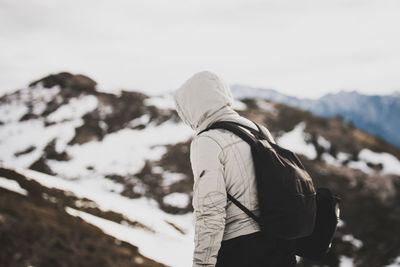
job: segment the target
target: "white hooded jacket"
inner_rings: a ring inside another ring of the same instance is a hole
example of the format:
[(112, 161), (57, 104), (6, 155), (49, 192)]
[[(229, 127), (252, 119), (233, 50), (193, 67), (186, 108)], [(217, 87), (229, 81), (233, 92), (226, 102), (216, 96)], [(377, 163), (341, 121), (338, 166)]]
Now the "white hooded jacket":
[[(193, 204), (195, 220), (195, 246), (193, 260), (193, 267), (205, 266), (209, 267), (215, 266), (221, 241), (256, 232), (260, 230), (257, 223), (231, 202), (227, 200), (227, 191), (251, 211), (258, 215), (257, 192), (253, 161), (249, 145), (230, 132), (220, 129), (213, 129), (195, 136), (191, 144), (190, 157), (194, 177), (193, 198)], [(229, 88), (218, 76), (210, 72), (205, 71), (196, 74), (189, 79), (176, 91), (174, 96), (177, 112), (183, 121), (198, 133), (217, 121), (233, 121), (257, 129), (251, 121), (241, 116), (232, 109), (233, 98)], [(267, 129), (263, 126), (263, 131), (273, 140)]]

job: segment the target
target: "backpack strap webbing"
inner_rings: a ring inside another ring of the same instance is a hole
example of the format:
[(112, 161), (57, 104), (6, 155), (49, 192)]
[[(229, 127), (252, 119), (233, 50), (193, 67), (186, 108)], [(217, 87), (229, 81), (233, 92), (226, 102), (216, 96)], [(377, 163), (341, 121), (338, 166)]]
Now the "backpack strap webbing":
[(231, 195), (228, 192), (227, 195), (228, 199), (244, 212), (255, 221), (258, 222), (259, 220), (259, 218), (253, 213), (243, 205), (236, 199)]

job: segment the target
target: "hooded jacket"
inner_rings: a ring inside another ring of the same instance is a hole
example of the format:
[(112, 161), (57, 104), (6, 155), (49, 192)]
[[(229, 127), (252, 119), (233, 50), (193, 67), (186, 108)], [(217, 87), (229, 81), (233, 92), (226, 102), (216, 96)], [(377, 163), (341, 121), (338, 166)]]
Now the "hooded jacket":
[[(194, 178), (193, 195), (193, 202), (195, 225), (193, 267), (215, 266), (221, 241), (256, 232), (260, 230), (257, 223), (231, 202), (227, 200), (227, 191), (251, 211), (258, 215), (257, 192), (252, 155), (249, 145), (232, 133), (221, 129), (213, 129), (197, 135), (201, 131), (217, 121), (233, 121), (257, 129), (253, 122), (241, 116), (232, 108), (233, 98), (228, 85), (216, 75), (208, 71), (204, 71), (194, 75), (181, 86), (174, 94), (176, 109), (181, 119), (195, 131), (196, 135), (191, 142), (190, 153), (190, 159)], [(263, 126), (263, 131), (273, 140), (267, 129)]]

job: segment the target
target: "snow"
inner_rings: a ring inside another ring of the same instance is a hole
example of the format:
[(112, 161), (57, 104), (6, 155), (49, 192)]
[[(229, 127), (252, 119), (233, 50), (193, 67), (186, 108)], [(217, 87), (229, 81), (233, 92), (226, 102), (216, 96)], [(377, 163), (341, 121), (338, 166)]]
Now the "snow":
[(148, 98), (144, 100), (144, 104), (148, 106), (154, 106), (160, 109), (170, 109), (175, 110), (175, 103), (172, 95), (170, 94), (162, 96), (155, 96)]
[(25, 102), (29, 102), (33, 101), (36, 103), (47, 103), (54, 99), (56, 95), (60, 94), (61, 88), (57, 85), (50, 88), (46, 88), (40, 83), (33, 87), (24, 88), (26, 89), (22, 90), (21, 91), (21, 96), (23, 101)]
[(107, 116), (113, 113), (113, 107), (110, 105), (103, 103), (98, 107), (99, 115), (100, 119), (104, 120)]
[(276, 109), (274, 105), (274, 104), (263, 99), (257, 99), (255, 100), (258, 107), (261, 111), (264, 111), (274, 115), (276, 115), (278, 111)]
[[(362, 149), (358, 155), (359, 161), (350, 161), (347, 165), (349, 168), (358, 169), (368, 174), (372, 174), (376, 172), (375, 170), (369, 167), (367, 163), (382, 164), (384, 168), (379, 172), (384, 175), (389, 174), (400, 175), (400, 161), (393, 155), (385, 152), (381, 153), (374, 152), (368, 149)], [(312, 144), (305, 141), (307, 139), (307, 135), (304, 131), (306, 124), (302, 122), (295, 126), (295, 127), (292, 131), (288, 132), (277, 138), (277, 142), (282, 146), (296, 153), (304, 155), (311, 159), (315, 159), (317, 154), (315, 148)], [(331, 165), (338, 166), (342, 166), (343, 162), (350, 159), (351, 155), (343, 152), (339, 152), (336, 158), (325, 151), (322, 155), (322, 160)], [(326, 150), (330, 149), (331, 143), (322, 136), (318, 136), (317, 143)], [(257, 100), (260, 102), (268, 103), (262, 100)]]
[(233, 109), (238, 110), (240, 111), (245, 110), (247, 109), (247, 105), (244, 103), (238, 100), (234, 100), (232, 107)]
[[(103, 186), (109, 182), (109, 180), (103, 177), (90, 178), (78, 180), (66, 180), (60, 177), (48, 175), (30, 170), (18, 169), (16, 170), (29, 178), (34, 180), (45, 186), (71, 192), (78, 197), (83, 198), (87, 198), (97, 203), (100, 209), (106, 211), (110, 210), (123, 214), (133, 221), (137, 220), (149, 227), (158, 231), (164, 231), (170, 235), (174, 235), (178, 232), (167, 224), (161, 221), (162, 218), (169, 220), (180, 227), (185, 228), (190, 228), (192, 224), (192, 220), (191, 215), (171, 215), (160, 210), (154, 200), (144, 198), (136, 199), (132, 199), (119, 195), (118, 192), (113, 192)], [(160, 221), (153, 219), (155, 218), (160, 218)]]
[[(42, 155), (42, 151), (49, 142), (57, 137), (58, 142), (57, 143), (58, 149), (62, 149), (69, 141), (73, 137), (75, 133), (74, 129), (83, 123), (82, 119), (52, 125), (47, 127), (45, 127), (43, 120), (31, 120), (20, 122), (10, 123), (0, 126), (0, 141), (1, 161), (10, 166), (27, 168)], [(24, 150), (33, 145), (37, 148), (30, 153), (22, 155), (18, 157), (14, 155), (16, 152)]]
[[(64, 191), (68, 191), (81, 198), (86, 198), (96, 202), (101, 210), (106, 211), (113, 211), (124, 215), (132, 221), (138, 221), (152, 229), (173, 236), (182, 234), (165, 222), (164, 220), (170, 221), (186, 231), (192, 230), (193, 222), (192, 214), (178, 215), (173, 215), (166, 213), (159, 209), (157, 203), (153, 200), (145, 198), (135, 199), (130, 199), (121, 195), (116, 192), (112, 192), (103, 186), (110, 181), (103, 177), (90, 178), (78, 180), (67, 180), (60, 177), (47, 175), (42, 173), (31, 170), (19, 169), (15, 170), (29, 178), (32, 179), (49, 188), (56, 188)], [(154, 220), (154, 218), (159, 218), (159, 220)]]
[(315, 148), (312, 144), (307, 143), (305, 140), (307, 137), (305, 132), (304, 132), (306, 124), (302, 122), (295, 126), (295, 127), (292, 131), (288, 132), (277, 138), (277, 141), (279, 145), (292, 151), (299, 154), (303, 154), (304, 155), (310, 159), (315, 159), (317, 155)]
[(74, 118), (80, 118), (87, 113), (93, 111), (98, 105), (98, 101), (96, 97), (91, 95), (81, 96), (77, 98), (70, 99), (68, 103), (61, 106), (55, 111), (48, 116), (48, 120), (51, 122), (60, 122), (64, 120), (70, 120)]
[(99, 184), (99, 187), (105, 191), (115, 192), (116, 193), (121, 194), (124, 189), (124, 185), (122, 184), (109, 179), (101, 179), (101, 184)]
[(372, 163), (377, 164), (381, 163), (383, 165), (383, 169), (381, 171), (382, 174), (389, 174), (400, 175), (400, 162), (396, 157), (391, 154), (387, 153), (377, 153), (372, 151), (368, 149), (362, 149), (359, 153), (358, 157), (361, 160)]
[(128, 127), (134, 128), (135, 127), (139, 125), (146, 125), (150, 120), (150, 116), (149, 114), (145, 114), (129, 122)]
[(369, 167), (366, 162), (362, 161), (352, 161), (347, 164), (347, 165), (349, 168), (356, 169), (360, 170), (368, 174), (373, 174), (374, 172), (374, 170)]
[(342, 166), (345, 161), (351, 158), (351, 155), (347, 153), (342, 152), (338, 152), (335, 159), (335, 157), (334, 157), (330, 154), (326, 152), (324, 152), (321, 157), (322, 160), (331, 165), (337, 166), (338, 167)]
[(20, 105), (13, 102), (11, 103), (7, 103), (0, 105), (0, 120), (4, 123), (8, 123), (16, 121), (19, 121), (20, 118), (28, 112), (28, 107), (24, 105)]
[(337, 159), (341, 162), (343, 162), (351, 158), (351, 155), (347, 153), (341, 152), (340, 151), (337, 155)]
[(327, 150), (330, 149), (331, 145), (330, 142), (323, 137), (322, 136), (318, 136), (317, 141), (318, 144), (322, 147)]
[(29, 111), (28, 104), (32, 104), (32, 108), (31, 112), (38, 115), (42, 113), (46, 108), (46, 104), (50, 101), (60, 92), (60, 88), (57, 86), (50, 88), (44, 88), (40, 83), (34, 87), (21, 89), (18, 93), (10, 95), (6, 98), (7, 102), (0, 104), (0, 120), (5, 123), (17, 122), (24, 115)]
[(141, 229), (119, 224), (111, 221), (106, 220), (90, 214), (67, 207), (66, 211), (70, 214), (81, 218), (85, 221), (102, 229), (105, 233), (118, 239), (129, 243), (138, 247), (141, 254), (162, 263), (176, 267), (186, 267), (191, 265), (192, 257), (192, 248), (193, 246), (190, 241), (179, 238), (173, 238)]
[[(176, 173), (165, 171), (163, 171), (162, 174), (163, 179), (162, 182), (162, 186), (169, 186), (175, 183), (185, 179), (186, 177), (184, 174), (180, 173)], [(153, 169), (155, 169), (154, 167)]]
[[(35, 161), (42, 156), (43, 150), (48, 143), (56, 138), (56, 151), (63, 151), (75, 134), (75, 128), (81, 126), (83, 122), (81, 118), (84, 112), (92, 110), (97, 104), (97, 99), (93, 96), (86, 96), (75, 99), (71, 99), (69, 103), (62, 106), (53, 113), (48, 116), (49, 121), (55, 122), (66, 119), (75, 119), (51, 125), (46, 127), (44, 118), (32, 119), (25, 121), (19, 121), (20, 117), (28, 111), (27, 104), (32, 104), (32, 108), (31, 112), (38, 115), (44, 111), (48, 102), (55, 99), (60, 103), (62, 100), (59, 95), (60, 89), (59, 85), (51, 88), (44, 88), (40, 83), (36, 86), (22, 89), (18, 93), (8, 96), (9, 100), (13, 104), (2, 104), (0, 107), (0, 119), (7, 118), (7, 123), (0, 125), (0, 140), (1, 162), (10, 166), (27, 168)], [(36, 149), (29, 153), (16, 157), (14, 153), (25, 150), (33, 145)]]
[(342, 238), (343, 241), (351, 243), (356, 249), (360, 249), (363, 245), (363, 242), (361, 240), (357, 239), (352, 235), (351, 234), (347, 234), (348, 235), (344, 235)]
[(400, 267), (400, 256), (398, 256), (390, 265), (386, 265), (385, 267)]
[(168, 195), (167, 195), (163, 198), (163, 202), (168, 205), (180, 208), (184, 208), (188, 205), (190, 200), (188, 195), (184, 193), (175, 192)]
[[(0, 126), (0, 158), (1, 164), (8, 168), (13, 169), (45, 186), (57, 188), (63, 190), (80, 198), (86, 198), (93, 201), (77, 201), (76, 206), (95, 206), (104, 211), (113, 211), (124, 215), (130, 220), (139, 222), (155, 232), (139, 229), (132, 230), (125, 225), (125, 230), (140, 235), (131, 237), (127, 234), (123, 235), (131, 238), (133, 243), (143, 249), (143, 254), (172, 266), (191, 266), (193, 246), (193, 214), (177, 215), (169, 214), (160, 210), (156, 201), (146, 198), (130, 199), (119, 194), (124, 186), (106, 178), (107, 174), (131, 175), (140, 171), (146, 160), (159, 160), (166, 151), (165, 145), (177, 143), (186, 141), (193, 136), (193, 131), (184, 124), (168, 121), (158, 125), (149, 122), (149, 116), (145, 115), (130, 123), (131, 127), (140, 124), (146, 124), (146, 128), (142, 130), (136, 130), (128, 128), (106, 135), (101, 142), (94, 141), (79, 145), (68, 145), (69, 141), (75, 136), (75, 128), (83, 124), (81, 116), (97, 107), (105, 112), (110, 112), (107, 105), (99, 107), (96, 99), (92, 97), (83, 97), (72, 99), (48, 116), (47, 120), (57, 124), (46, 126), (43, 118), (35, 119), (19, 122), (19, 117), (29, 110), (23, 108), (25, 105), (21, 99), (28, 100), (33, 98), (26, 89), (14, 108), (21, 107), (21, 112), (18, 116), (10, 117), (10, 121)], [(46, 161), (51, 168), (63, 176), (51, 176), (26, 169), (42, 155), (44, 147), (56, 138), (56, 151), (66, 151), (71, 157), (71, 161), (65, 162), (50, 160)], [(163, 185), (168, 186), (185, 178), (183, 174), (173, 173), (161, 170), (163, 177)], [(164, 198), (166, 202), (179, 206), (189, 202), (189, 196), (171, 194)], [(168, 106), (174, 108), (172, 98), (158, 97), (146, 103)], [(45, 101), (36, 103), (33, 108), (38, 112), (44, 110), (46, 101), (56, 98), (43, 89)], [(17, 157), (13, 154), (35, 145), (35, 150)], [(6, 112), (5, 105), (1, 105), (0, 114)], [(183, 232), (177, 230), (173, 225), (180, 228)], [(15, 189), (18, 184), (12, 182)], [(116, 227), (122, 226), (111, 222)], [(134, 190), (141, 189), (135, 185)], [(117, 233), (123, 231), (119, 227)], [(160, 245), (154, 250), (155, 244)], [(88, 165), (94, 169), (87, 169)]]
[(353, 259), (346, 256), (342, 255), (339, 260), (340, 260), (339, 267), (353, 267), (354, 265), (354, 261)]
[(28, 194), (26, 190), (21, 187), (20, 187), (19, 183), (13, 180), (8, 179), (3, 177), (0, 177), (0, 187), (7, 189), (7, 190), (15, 192), (19, 194), (27, 196), (26, 195)]
[[(400, 175), (400, 161), (394, 156), (388, 153), (380, 153), (374, 152), (368, 149), (363, 149), (359, 152), (357, 161), (351, 161), (346, 165), (350, 168), (357, 169), (369, 174), (379, 173), (385, 175), (391, 174), (396, 175)], [(337, 159), (334, 158), (325, 152), (322, 157), (327, 163), (338, 166), (342, 166), (343, 161), (350, 159), (350, 155), (345, 153), (339, 152)], [(367, 163), (382, 164), (383, 169), (379, 171), (373, 169), (369, 167)]]
[[(160, 210), (154, 200), (144, 198), (136, 199), (130, 199), (121, 195), (116, 192), (112, 192), (102, 185), (106, 184), (108, 179), (102, 177), (92, 178), (70, 181), (56, 176), (52, 176), (30, 170), (20, 169), (15, 170), (24, 175), (29, 179), (32, 179), (49, 188), (55, 188), (71, 193), (80, 198), (86, 198), (95, 202), (101, 211), (112, 211), (122, 214), (132, 221), (137, 221), (155, 231), (155, 233), (144, 233), (145, 230), (140, 229), (140, 235), (133, 243), (142, 249), (142, 244), (146, 255), (155, 259), (165, 254), (165, 263), (172, 263), (171, 266), (190, 266), (191, 262), (191, 254), (193, 250), (194, 222), (192, 213), (181, 215), (171, 215)], [(126, 228), (114, 228), (116, 236), (121, 229), (126, 229), (125, 234), (121, 234), (121, 238), (124, 236), (131, 238)], [(168, 223), (166, 222), (170, 222), (182, 229), (188, 234), (183, 234)], [(169, 246), (168, 253), (164, 253), (164, 245)], [(139, 233), (132, 228), (128, 229), (134, 233)], [(159, 250), (153, 247), (157, 245), (161, 246)], [(111, 223), (115, 227), (118, 226)]]
[(86, 166), (94, 166), (94, 173), (109, 174), (117, 174), (121, 175), (134, 174), (140, 171), (143, 167), (146, 160), (159, 160), (166, 151), (165, 145), (185, 141), (193, 135), (193, 131), (188, 127), (182, 123), (174, 123), (168, 121), (160, 125), (150, 124), (145, 128), (141, 130), (125, 129), (106, 135), (104, 139), (100, 142), (96, 141), (89, 142), (81, 145), (75, 145), (67, 147), (66, 151), (72, 158), (69, 162), (49, 161), (49, 166), (57, 173), (61, 173), (68, 178), (82, 178), (93, 175), (93, 171), (87, 170)]
[(341, 162), (330, 154), (325, 152), (324, 152), (321, 157), (322, 160), (327, 163), (331, 165), (337, 166), (341, 166)]

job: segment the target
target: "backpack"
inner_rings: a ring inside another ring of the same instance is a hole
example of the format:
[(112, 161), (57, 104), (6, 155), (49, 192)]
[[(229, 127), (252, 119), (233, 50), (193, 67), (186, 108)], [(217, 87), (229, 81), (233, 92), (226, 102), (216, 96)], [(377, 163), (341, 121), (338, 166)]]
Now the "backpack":
[(311, 235), (306, 237), (300, 238), (296, 240), (295, 253), (297, 255), (311, 260), (318, 261), (322, 260), (328, 252), (331, 246), (334, 235), (339, 219), (339, 208), (340, 198), (332, 193), (328, 188), (318, 188), (317, 190), (316, 199), (317, 209), (315, 225), (314, 229)]
[[(213, 129), (224, 129), (233, 133), (242, 139), (250, 145), (254, 163), (257, 189), (258, 193), (257, 196), (259, 205), (260, 213), (258, 217), (254, 214), (228, 193), (226, 197), (258, 223), (262, 231), (272, 236), (283, 239), (297, 239), (309, 236), (313, 233), (316, 214), (316, 192), (311, 178), (297, 156), (292, 152), (268, 140), (261, 129), (259, 125), (255, 123), (259, 131), (241, 124), (229, 121), (220, 121), (213, 124), (199, 133)], [(251, 134), (245, 130), (249, 130)]]

